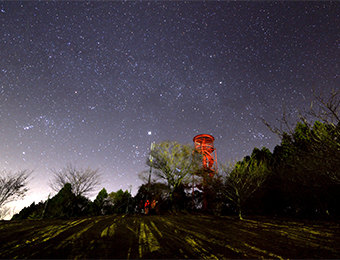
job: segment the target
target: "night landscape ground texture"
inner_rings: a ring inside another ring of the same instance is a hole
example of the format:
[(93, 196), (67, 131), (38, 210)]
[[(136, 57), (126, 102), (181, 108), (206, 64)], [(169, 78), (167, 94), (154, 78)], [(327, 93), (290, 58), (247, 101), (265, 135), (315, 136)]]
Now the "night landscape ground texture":
[(56, 219), (42, 220), (4, 221), (0, 222), (0, 258), (39, 259), (170, 259), (257, 259), (261, 258), (272, 259), (338, 259), (340, 255), (340, 226), (339, 222), (324, 221), (290, 220), (279, 218), (252, 217), (242, 221), (234, 217), (220, 217), (198, 214), (200, 215), (134, 215), (115, 215), (70, 219), (66, 220)]

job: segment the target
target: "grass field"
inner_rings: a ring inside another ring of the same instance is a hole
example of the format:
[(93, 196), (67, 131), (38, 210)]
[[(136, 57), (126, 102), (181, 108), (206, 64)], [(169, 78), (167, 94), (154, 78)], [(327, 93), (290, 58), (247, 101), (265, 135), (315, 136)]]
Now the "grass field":
[(153, 216), (131, 215), (112, 215), (108, 216), (91, 217), (63, 220), (36, 220), (0, 221), (0, 258), (9, 258), (80, 259), (132, 259), (151, 258), (172, 259), (176, 258), (203, 259), (232, 259), (257, 258), (300, 259), (304, 258), (323, 259), (340, 258), (340, 222), (316, 221), (297, 221), (274, 218), (255, 217), (241, 221), (234, 217), (217, 217), (205, 215), (157, 215)]

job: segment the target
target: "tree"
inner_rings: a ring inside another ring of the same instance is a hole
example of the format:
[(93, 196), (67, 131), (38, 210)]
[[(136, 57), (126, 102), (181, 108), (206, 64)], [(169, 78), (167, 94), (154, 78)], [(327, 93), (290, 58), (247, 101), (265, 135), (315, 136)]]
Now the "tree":
[[(216, 215), (220, 215), (222, 208), (223, 202), (225, 199), (223, 194), (224, 186), (224, 179), (222, 175), (217, 172), (214, 172), (214, 175), (211, 175), (203, 169), (199, 170), (195, 175), (195, 185), (193, 182), (194, 187), (194, 191), (192, 194), (194, 202), (197, 194), (200, 198), (200, 191), (202, 196), (202, 204), (201, 210), (206, 212), (210, 212)], [(199, 208), (194, 203), (193, 208)], [(199, 199), (197, 202), (200, 204)]]
[(70, 183), (66, 183), (62, 189), (50, 200), (47, 206), (47, 210), (46, 215), (48, 217), (56, 218), (54, 217), (61, 217), (61, 218), (77, 216), (77, 203), (75, 203), (77, 199), (75, 194), (72, 192), (72, 188)]
[[(336, 91), (333, 90), (328, 97), (329, 98), (326, 98), (321, 95), (316, 94), (315, 90), (313, 90), (314, 96), (316, 102), (316, 106), (315, 107), (312, 101), (311, 105), (310, 112), (306, 113), (326, 124), (334, 127), (339, 126), (340, 122), (340, 90)], [(301, 115), (303, 121), (306, 121), (306, 116)]]
[(34, 202), (28, 207), (24, 207), (20, 212), (14, 215), (12, 219), (30, 219), (53, 218), (64, 218), (81, 216), (85, 216), (90, 213), (91, 201), (83, 196), (76, 196), (72, 191), (71, 184), (67, 183), (54, 197), (50, 198), (50, 195), (45, 202), (42, 201), (37, 204)]
[(256, 160), (248, 156), (244, 158), (242, 162), (238, 162), (232, 167), (221, 166), (222, 170), (226, 174), (225, 189), (225, 196), (233, 202), (237, 206), (239, 218), (242, 220), (243, 219), (242, 214), (243, 207), (245, 203), (254, 192), (261, 187), (267, 176), (267, 168), (265, 163)]
[(170, 196), (170, 199), (174, 207), (174, 196), (177, 191), (182, 183), (187, 180), (190, 175), (196, 172), (199, 168), (201, 164), (201, 155), (197, 152), (194, 149), (191, 145), (184, 145), (174, 142), (167, 141), (156, 144), (150, 153), (152, 160), (147, 160), (148, 165), (153, 168), (155, 176), (165, 181), (167, 185)]
[(98, 194), (96, 198), (93, 203), (93, 213), (97, 215), (101, 214), (106, 215), (104, 214), (109, 214), (113, 212), (113, 202), (106, 190), (104, 187)]
[(27, 185), (27, 180), (31, 174), (32, 173), (27, 170), (23, 170), (15, 173), (9, 172), (4, 171), (0, 172), (0, 209), (2, 209), (4, 205), (10, 202), (23, 198), (28, 190)]
[(287, 192), (286, 197), (290, 197), (291, 201), (291, 206), (296, 212), (303, 211), (311, 213), (317, 211), (329, 215), (328, 205), (337, 195), (340, 182), (340, 160), (338, 160), (338, 149), (339, 143), (336, 139), (336, 133), (333, 128), (326, 124), (316, 121), (312, 127), (307, 124), (302, 122), (297, 123), (294, 130), (290, 135), (286, 134), (281, 144), (283, 152), (285, 151), (284, 157), (282, 158), (283, 166), (280, 171), (282, 172), (281, 177), (284, 190)]
[(146, 200), (156, 200), (157, 202), (157, 206), (158, 210), (166, 210), (168, 209), (169, 199), (169, 194), (167, 186), (165, 183), (155, 182), (149, 182), (151, 183), (147, 183), (140, 186), (137, 193), (134, 198), (134, 207), (139, 213), (143, 208), (144, 210), (144, 204)]
[(334, 181), (340, 184), (340, 152), (339, 154), (340, 146), (340, 125), (335, 127), (329, 124), (323, 123), (316, 121), (313, 126), (308, 126), (306, 123), (305, 126), (307, 128), (304, 141), (306, 146), (305, 150), (302, 150), (304, 159), (309, 159), (307, 163), (303, 163), (306, 169), (317, 171), (321, 173), (325, 177), (330, 178)]
[(309, 163), (300, 162), (300, 166), (310, 170), (316, 171), (322, 168), (324, 173), (340, 184), (340, 171), (338, 170), (340, 165), (340, 155), (339, 151), (340, 147), (340, 91), (333, 91), (328, 98), (317, 95), (314, 90), (314, 101), (312, 101), (310, 109), (303, 113), (301, 111), (298, 116), (298, 122), (292, 127), (291, 121), (288, 117), (285, 111), (281, 122), (281, 127), (272, 126), (264, 120), (263, 121), (269, 128), (272, 131), (281, 137), (281, 141), (286, 135), (286, 141), (288, 140), (287, 136), (291, 137), (288, 144), (294, 147), (296, 153), (300, 154), (299, 158), (306, 158)]
[(112, 192), (108, 195), (112, 202), (113, 202), (114, 212), (117, 213), (126, 213), (126, 209), (130, 206), (129, 203), (131, 199), (131, 195), (127, 189), (125, 192), (121, 189), (116, 192)]
[(101, 181), (101, 175), (98, 168), (94, 170), (89, 167), (85, 169), (81, 168), (79, 169), (75, 166), (69, 163), (67, 166), (58, 171), (56, 170), (51, 170), (54, 174), (54, 181), (50, 182), (50, 186), (54, 191), (58, 191), (65, 186), (66, 183), (70, 183), (72, 188), (72, 192), (77, 196), (84, 196), (94, 191), (95, 188), (100, 185)]
[(334, 204), (339, 200), (340, 170), (340, 91), (333, 91), (328, 98), (318, 95), (314, 92), (315, 100), (312, 101), (310, 109), (304, 112), (299, 113), (297, 123), (292, 127), (291, 120), (287, 116), (285, 112), (281, 121), (282, 128), (274, 127), (263, 121), (272, 131), (281, 137), (281, 145), (277, 150), (281, 156), (281, 168), (275, 168), (282, 172), (283, 184), (292, 196), (291, 203), (298, 204), (295, 211), (310, 207), (309, 212), (317, 210), (329, 214), (328, 206), (330, 202)]
[(5, 217), (10, 215), (11, 211), (11, 208), (9, 207), (3, 206), (5, 207), (0, 208), (0, 220), (4, 219)]
[(20, 212), (13, 215), (12, 220), (31, 219), (40, 219), (42, 216), (43, 209), (44, 205), (43, 202), (39, 202), (37, 205), (34, 201), (30, 206), (26, 207), (23, 208)]

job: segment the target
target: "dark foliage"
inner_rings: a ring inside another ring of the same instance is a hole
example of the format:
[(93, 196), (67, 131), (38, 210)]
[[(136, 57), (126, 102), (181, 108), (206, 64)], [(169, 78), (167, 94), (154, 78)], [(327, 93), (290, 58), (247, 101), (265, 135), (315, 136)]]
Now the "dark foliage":
[(47, 201), (36, 204), (34, 202), (28, 207), (23, 208), (19, 213), (14, 215), (12, 219), (27, 219), (50, 218), (64, 218), (89, 215), (91, 202), (86, 198), (82, 196), (76, 196), (73, 192), (72, 194), (71, 184), (67, 184), (52, 198), (47, 200)]
[(95, 215), (102, 215), (109, 214), (113, 213), (112, 204), (112, 203), (107, 192), (105, 188), (103, 188), (98, 194), (96, 198), (92, 204), (91, 211), (92, 214)]
[(167, 185), (163, 183), (159, 183), (155, 182), (156, 183), (145, 184), (141, 185), (134, 199), (133, 205), (134, 205), (135, 212), (141, 213), (144, 208), (144, 205), (147, 200), (151, 201), (153, 200), (157, 201), (157, 212), (167, 211), (167, 210), (171, 209), (170, 194), (169, 194)]
[(111, 192), (109, 195), (109, 197), (112, 203), (112, 209), (113, 213), (125, 213), (132, 212), (132, 197), (130, 193), (126, 190), (125, 192), (121, 189), (116, 192)]

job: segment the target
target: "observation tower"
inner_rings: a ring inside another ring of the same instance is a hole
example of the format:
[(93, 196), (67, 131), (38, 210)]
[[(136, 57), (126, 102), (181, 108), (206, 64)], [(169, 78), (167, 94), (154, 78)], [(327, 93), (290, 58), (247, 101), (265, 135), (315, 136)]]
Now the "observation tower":
[(203, 157), (202, 161), (203, 169), (206, 172), (211, 176), (212, 178), (217, 171), (217, 157), (216, 150), (214, 147), (214, 142), (215, 138), (211, 135), (207, 134), (198, 134), (200, 135), (196, 135), (193, 139), (195, 150), (199, 152)]

